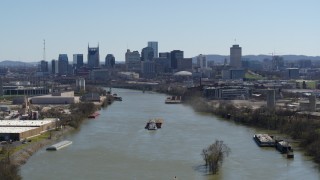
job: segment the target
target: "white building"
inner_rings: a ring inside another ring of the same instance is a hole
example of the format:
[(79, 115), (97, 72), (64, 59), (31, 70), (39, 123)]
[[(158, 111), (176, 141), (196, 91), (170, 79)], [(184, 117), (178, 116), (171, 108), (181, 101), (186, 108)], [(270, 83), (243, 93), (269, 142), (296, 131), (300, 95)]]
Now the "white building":
[(154, 52), (154, 57), (157, 58), (158, 56), (158, 42), (154, 41), (149, 41), (148, 43), (148, 47), (149, 47), (153, 48)]
[(136, 51), (131, 52), (128, 48), (127, 51), (125, 55), (125, 59), (126, 69), (128, 71), (133, 71), (137, 72), (138, 70), (138, 73), (141, 69), (140, 53), (137, 51)]
[(76, 89), (79, 91), (83, 90), (84, 92), (85, 90), (85, 79), (83, 78), (77, 78), (76, 81)]
[(201, 68), (202, 69), (203, 68), (207, 68), (207, 63), (206, 56), (201, 54), (197, 57), (197, 66)]

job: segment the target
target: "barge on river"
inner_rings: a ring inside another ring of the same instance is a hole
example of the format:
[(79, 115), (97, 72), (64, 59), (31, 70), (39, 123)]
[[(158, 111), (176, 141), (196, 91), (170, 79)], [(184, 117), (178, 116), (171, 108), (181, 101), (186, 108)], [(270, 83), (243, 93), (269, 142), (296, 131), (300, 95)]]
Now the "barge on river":
[(274, 147), (275, 145), (275, 141), (272, 136), (271, 136), (267, 134), (255, 134), (253, 137), (253, 138), (258, 145), (258, 146), (263, 147)]
[(166, 101), (165, 99), (165, 104), (181, 104), (182, 102), (181, 96), (169, 96), (171, 97), (167, 97)]
[(70, 141), (64, 140), (66, 141), (62, 141), (47, 148), (46, 150), (51, 151), (56, 151), (69, 145), (72, 144), (72, 141)]

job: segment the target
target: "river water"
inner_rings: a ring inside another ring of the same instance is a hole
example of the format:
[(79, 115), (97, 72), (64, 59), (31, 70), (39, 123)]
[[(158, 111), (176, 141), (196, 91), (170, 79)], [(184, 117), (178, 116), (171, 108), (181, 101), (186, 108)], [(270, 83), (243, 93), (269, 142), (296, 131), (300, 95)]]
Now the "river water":
[[(47, 152), (44, 148), (33, 155), (21, 169), (22, 179), (31, 180), (56, 179), (54, 180), (69, 179), (86, 180), (90, 179), (141, 180), (159, 179), (167, 180), (172, 179), (176, 176), (179, 180), (189, 180), (197, 179), (201, 180), (214, 179), (297, 179), (320, 180), (318, 166), (300, 152), (295, 150), (295, 158), (290, 160), (287, 159), (272, 148), (259, 148), (252, 138), (253, 134), (262, 132), (257, 130), (220, 119), (211, 115), (194, 112), (192, 108), (183, 104), (169, 105), (164, 103), (166, 96), (162, 94), (121, 89), (112, 90), (123, 98), (123, 102), (115, 102), (107, 108), (101, 110), (98, 118), (84, 122), (79, 131), (66, 135), (64, 139), (71, 140), (73, 144), (63, 149), (53, 152)], [(231, 154), (225, 159), (218, 175), (208, 175), (203, 165), (204, 163), (200, 154), (202, 149), (213, 143), (216, 139), (224, 141), (231, 149)], [(163, 127), (154, 132), (143, 129), (147, 120), (155, 117), (162, 117), (164, 121)]]

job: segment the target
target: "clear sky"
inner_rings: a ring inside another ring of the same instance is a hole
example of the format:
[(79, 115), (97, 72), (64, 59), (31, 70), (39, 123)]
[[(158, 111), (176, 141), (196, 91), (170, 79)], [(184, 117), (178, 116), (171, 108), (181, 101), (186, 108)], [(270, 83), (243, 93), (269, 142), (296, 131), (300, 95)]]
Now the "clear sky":
[(82, 53), (86, 58), (88, 42), (92, 46), (100, 45), (100, 57), (102, 62), (108, 52), (114, 54), (117, 61), (122, 61), (127, 48), (140, 51), (147, 45), (147, 41), (159, 41), (159, 52), (164, 52), (176, 49), (183, 50), (186, 57), (192, 57), (201, 54), (215, 54), (228, 55), (230, 46), (235, 43), (240, 44), (244, 55), (253, 54), (266, 54), (274, 52), (278, 54), (288, 54), (320, 56), (320, 0), (1, 0), (0, 5), (0, 61), (8, 59), (13, 60), (40, 61), (43, 56), (43, 39), (46, 39), (46, 60), (57, 59), (59, 53), (67, 53), (71, 62), (73, 53)]

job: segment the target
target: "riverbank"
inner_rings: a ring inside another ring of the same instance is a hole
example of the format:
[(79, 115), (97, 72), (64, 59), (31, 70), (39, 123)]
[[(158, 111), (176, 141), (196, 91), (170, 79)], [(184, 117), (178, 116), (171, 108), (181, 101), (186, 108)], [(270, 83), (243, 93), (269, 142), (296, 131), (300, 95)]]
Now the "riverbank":
[(15, 165), (20, 166), (26, 163), (29, 158), (36, 152), (42, 148), (51, 144), (61, 139), (65, 135), (75, 130), (75, 128), (68, 126), (66, 126), (61, 129), (52, 131), (50, 136), (50, 133), (46, 133), (37, 137), (31, 139), (31, 142), (24, 147), (17, 151), (10, 157), (11, 159), (11, 163)]
[[(226, 120), (233, 121), (237, 123), (252, 127), (275, 131), (281, 134), (289, 135), (295, 142), (298, 142), (298, 146), (304, 151), (306, 156), (311, 156), (316, 163), (320, 165), (320, 124), (319, 120), (313, 119), (307, 116), (299, 116), (293, 111), (280, 109), (270, 110), (264, 107), (259, 108), (255, 109), (248, 107), (238, 107), (233, 104), (232, 101), (220, 101), (212, 102), (208, 101), (197, 94), (195, 94), (188, 97), (184, 97), (185, 103), (191, 106), (195, 110), (200, 112), (204, 112), (211, 113), (216, 116), (222, 117)], [(188, 94), (190, 95), (190, 91)]]

